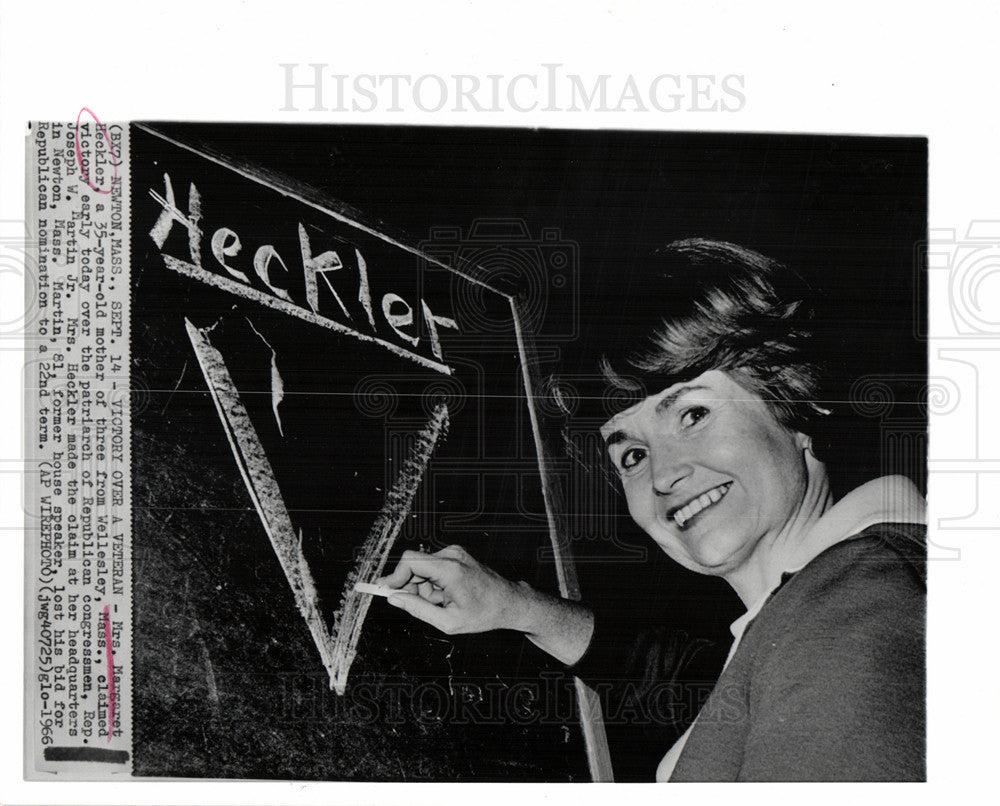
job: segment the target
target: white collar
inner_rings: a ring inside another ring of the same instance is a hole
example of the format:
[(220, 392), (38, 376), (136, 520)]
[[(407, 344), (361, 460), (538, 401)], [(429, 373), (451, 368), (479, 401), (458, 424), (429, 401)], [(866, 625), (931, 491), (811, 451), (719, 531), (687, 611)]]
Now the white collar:
[[(799, 542), (788, 550), (786, 556), (780, 558), (779, 566), (787, 573), (796, 573), (827, 548), (855, 537), (866, 529), (878, 523), (926, 523), (925, 504), (923, 497), (909, 479), (901, 476), (890, 476), (873, 480), (852, 491), (820, 517)], [(656, 780), (665, 781), (669, 779), (694, 727), (693, 722), (661, 760), (656, 773)], [(747, 625), (760, 611), (773, 591), (759, 599), (745, 614), (732, 623), (730, 628), (735, 640), (730, 649), (724, 668), (735, 654)]]
[[(778, 558), (782, 574), (798, 572), (829, 547), (852, 538), (877, 523), (926, 523), (926, 504), (918, 489), (907, 477), (897, 475), (878, 478), (864, 484), (849, 493), (823, 514), (797, 543), (789, 547), (785, 555)], [(773, 591), (762, 596), (744, 615), (732, 623), (730, 629), (735, 639), (734, 650), (748, 624), (759, 612)]]

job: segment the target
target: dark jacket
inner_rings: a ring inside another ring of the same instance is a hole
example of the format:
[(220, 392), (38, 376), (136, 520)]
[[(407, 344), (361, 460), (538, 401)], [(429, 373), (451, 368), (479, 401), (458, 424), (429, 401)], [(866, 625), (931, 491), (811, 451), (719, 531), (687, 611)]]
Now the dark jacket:
[[(671, 776), (671, 781), (803, 780), (814, 781), (924, 780), (925, 776), (925, 677), (926, 531), (923, 525), (882, 523), (827, 548), (796, 573), (786, 575), (745, 630), (742, 640), (701, 710)], [(622, 665), (621, 638), (598, 634), (610, 625), (597, 619), (590, 649), (572, 671), (586, 680), (605, 677)], [(657, 664), (660, 675), (690, 677), (688, 670), (713, 654), (675, 636), (661, 642)]]

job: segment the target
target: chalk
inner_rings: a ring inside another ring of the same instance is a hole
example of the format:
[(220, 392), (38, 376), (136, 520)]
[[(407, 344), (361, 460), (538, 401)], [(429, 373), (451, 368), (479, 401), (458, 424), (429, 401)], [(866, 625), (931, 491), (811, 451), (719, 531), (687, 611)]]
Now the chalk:
[(401, 591), (397, 589), (385, 586), (369, 583), (359, 582), (354, 585), (353, 591), (378, 596), (388, 597)]
[[(448, 429), (448, 409), (443, 401), (436, 405), (428, 424), (415, 435), (415, 439), (392, 487), (387, 493), (385, 503), (363, 544), (357, 564), (349, 579), (376, 579), (381, 577), (389, 553), (408, 514), (433, 450)], [(346, 582), (340, 608), (334, 613), (333, 622), (334, 653), (337, 660), (332, 688), (341, 696), (345, 693), (348, 674), (353, 661), (365, 617), (372, 601), (371, 596), (354, 596), (355, 589)]]
[[(450, 366), (415, 353), (378, 337), (360, 332), (273, 295), (259, 291), (244, 284), (165, 254), (161, 254), (166, 267), (180, 274), (261, 304), (339, 333), (349, 335), (363, 342), (377, 344), (400, 356), (450, 376), (453, 372)], [(192, 231), (191, 238), (196, 237)]]
[(185, 318), (185, 326), (234, 455), (238, 468), (294, 595), (296, 605), (306, 622), (332, 683), (337, 679), (339, 661), (331, 634), (320, 608), (318, 596), (308, 563), (301, 549), (301, 531), (296, 535), (271, 465), (221, 354), (210, 342), (207, 330), (198, 328)]

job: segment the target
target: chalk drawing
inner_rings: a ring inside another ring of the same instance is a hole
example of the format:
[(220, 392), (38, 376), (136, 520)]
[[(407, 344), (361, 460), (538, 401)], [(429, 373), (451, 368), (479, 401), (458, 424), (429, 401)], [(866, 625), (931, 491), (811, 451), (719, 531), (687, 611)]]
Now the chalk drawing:
[[(440, 403), (418, 440), (369, 535), (361, 562), (349, 575), (335, 619), (335, 637), (331, 637), (317, 607), (315, 587), (290, 522), (271, 469), (218, 351), (187, 321), (188, 331), (208, 379), (207, 365), (219, 378), (219, 385), (208, 382), (243, 477), (282, 564), (330, 676), (332, 688), (343, 695), (365, 614), (373, 596), (353, 591), (355, 582), (369, 582), (380, 575), (392, 544), (406, 515), (435, 444), (448, 427), (448, 410)], [(561, 490), (544, 447), (535, 410), (537, 399), (533, 386), (534, 351), (522, 328), (514, 291), (500, 288), (472, 272), (444, 263), (385, 233), (382, 222), (363, 223), (360, 213), (284, 175), (226, 156), (210, 148), (185, 143), (143, 124), (135, 127), (349, 225), (414, 254), (431, 264), (505, 297), (510, 303), (534, 441), (538, 452), (543, 491), (560, 592), (567, 599), (581, 598), (574, 563), (561, 544), (566, 527)], [(288, 302), (163, 254), (168, 268), (312, 323), (380, 345), (405, 358), (451, 376), (451, 368), (288, 303)], [(579, 678), (574, 678), (591, 775), (596, 782), (614, 780), (598, 697)], [(198, 237), (197, 224), (178, 210), (173, 199), (165, 199), (163, 226), (175, 219), (187, 227), (192, 241)], [(433, 325), (454, 326), (450, 320), (439, 322), (425, 309), (425, 317), (431, 324), (432, 352), (440, 358), (440, 348)], [(370, 294), (366, 282), (358, 294), (370, 322), (372, 318)], [(360, 268), (362, 283), (368, 279), (366, 267)], [(239, 428), (228, 424), (231, 411)]]
[(380, 338), (359, 332), (340, 323), (326, 318), (281, 299), (181, 260), (164, 254), (163, 259), (167, 267), (176, 272), (242, 297), (309, 322), (352, 337), (364, 342), (377, 344), (400, 356), (446, 375), (452, 375), (452, 370), (448, 365), (418, 355)]
[(368, 609), (373, 597), (355, 590), (356, 582), (369, 584), (382, 575), (388, 555), (412, 504), (413, 499), (433, 450), (448, 428), (448, 409), (444, 403), (438, 403), (428, 423), (416, 436), (415, 441), (392, 487), (387, 494), (385, 503), (362, 547), (359, 560), (348, 576), (344, 586), (340, 607), (334, 615), (334, 649), (336, 664), (331, 685), (338, 694), (344, 695), (350, 667), (356, 655), (356, 647)]
[(332, 681), (336, 664), (330, 632), (320, 610), (318, 596), (310, 570), (301, 548), (301, 533), (296, 535), (269, 461), (221, 355), (208, 339), (207, 330), (199, 329), (185, 318), (185, 326), (245, 484), (291, 588), (296, 605), (304, 619)]
[(249, 318), (245, 318), (247, 322), (256, 335), (260, 338), (271, 352), (271, 388), (272, 410), (281, 436), (284, 436), (280, 414), (278, 408), (284, 397), (284, 384), (277, 365), (277, 353), (263, 335), (258, 331)]
[(486, 280), (460, 268), (443, 262), (400, 240), (389, 236), (384, 232), (385, 226), (380, 222), (374, 222), (375, 226), (363, 222), (360, 214), (345, 204), (337, 201), (298, 181), (274, 171), (228, 156), (205, 145), (196, 146), (174, 138), (148, 125), (135, 122), (134, 127), (149, 134), (229, 170), (249, 180), (262, 185), (359, 230), (413, 254), (430, 264), (440, 267), (477, 285), (484, 287), (509, 299), (516, 292), (499, 288)]
[[(559, 535), (568, 535), (565, 514), (565, 504), (561, 499), (561, 491), (550, 466), (551, 460), (544, 446), (536, 409), (537, 401), (533, 371), (538, 363), (532, 344), (524, 335), (519, 312), (515, 300), (510, 300), (512, 320), (514, 324), (523, 381), (528, 400), (529, 419), (539, 461), (539, 468), (557, 577), (561, 595), (570, 600), (580, 600), (581, 593), (573, 559), (563, 551)], [(574, 677), (574, 686), (577, 693), (581, 728), (584, 734), (591, 777), (596, 782), (610, 782), (614, 780), (610, 752), (599, 697), (580, 677)]]
[[(177, 206), (172, 184), (168, 175), (164, 173), (165, 189), (165, 198), (150, 189), (150, 195), (163, 209), (149, 234), (158, 248), (163, 248), (174, 221), (178, 222), (188, 230), (189, 249), (196, 266), (201, 267), (201, 240), (203, 233), (198, 225), (202, 216), (201, 197), (194, 183), (190, 183), (188, 203), (190, 214), (186, 216)], [(243, 273), (233, 269), (224, 263), (224, 256), (233, 254), (232, 249), (240, 250), (238, 246), (223, 247), (217, 245), (213, 235), (212, 248), (220, 264), (242, 282), (250, 283)]]

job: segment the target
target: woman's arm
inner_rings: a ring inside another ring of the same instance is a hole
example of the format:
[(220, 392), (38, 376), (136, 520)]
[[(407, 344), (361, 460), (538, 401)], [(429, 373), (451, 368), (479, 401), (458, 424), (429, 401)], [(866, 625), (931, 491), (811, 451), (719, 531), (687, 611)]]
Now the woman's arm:
[(574, 602), (550, 596), (534, 589), (525, 582), (512, 582), (476, 561), (461, 546), (451, 546), (433, 554), (405, 551), (394, 572), (379, 580), (380, 584), (400, 590), (389, 598), (388, 603), (404, 610), (448, 634), (475, 633), (496, 629), (509, 629), (521, 632), (543, 650), (564, 664), (571, 665), (582, 657), (590, 643), (594, 621), (590, 610)]

